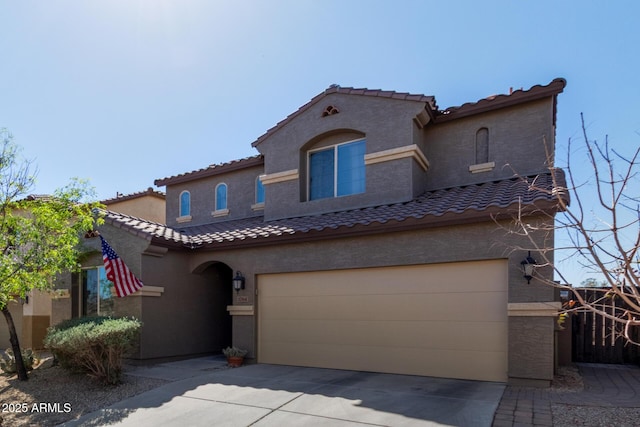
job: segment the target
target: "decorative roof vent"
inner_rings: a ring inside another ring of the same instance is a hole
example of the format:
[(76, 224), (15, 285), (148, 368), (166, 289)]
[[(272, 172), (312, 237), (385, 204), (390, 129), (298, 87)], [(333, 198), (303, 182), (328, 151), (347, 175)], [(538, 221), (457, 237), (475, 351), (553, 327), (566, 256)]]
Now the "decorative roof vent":
[(326, 107), (322, 114), (322, 117), (326, 117), (331, 115), (338, 114), (339, 112), (339, 110), (335, 107), (331, 105), (330, 105)]

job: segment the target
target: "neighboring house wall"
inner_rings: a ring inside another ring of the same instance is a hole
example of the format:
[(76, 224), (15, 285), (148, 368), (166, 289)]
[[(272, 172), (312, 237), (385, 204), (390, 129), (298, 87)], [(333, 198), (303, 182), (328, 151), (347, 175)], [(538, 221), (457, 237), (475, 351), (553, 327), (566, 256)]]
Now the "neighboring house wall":
[(28, 303), (23, 304), (23, 332), (20, 345), (24, 348), (28, 348), (39, 349), (43, 348), (43, 340), (46, 335), (47, 329), (50, 325), (51, 311), (51, 297), (49, 293), (36, 290), (30, 292)]
[(119, 195), (114, 198), (100, 201), (106, 206), (108, 210), (121, 213), (135, 217), (146, 219), (146, 220), (163, 224), (166, 222), (166, 210), (165, 195), (150, 188), (145, 191), (126, 195)]
[(112, 202), (107, 205), (107, 209), (114, 211), (160, 223), (165, 223), (166, 219), (166, 213), (165, 200), (157, 197), (151, 197), (147, 196), (136, 199)]
[[(23, 318), (22, 314), (23, 306), (18, 302), (9, 302), (9, 310), (12, 316), (13, 321), (15, 326), (18, 337), (22, 337), (23, 329)], [(3, 318), (0, 324), (0, 351), (3, 351), (11, 347), (8, 327), (5, 320), (3, 315)]]

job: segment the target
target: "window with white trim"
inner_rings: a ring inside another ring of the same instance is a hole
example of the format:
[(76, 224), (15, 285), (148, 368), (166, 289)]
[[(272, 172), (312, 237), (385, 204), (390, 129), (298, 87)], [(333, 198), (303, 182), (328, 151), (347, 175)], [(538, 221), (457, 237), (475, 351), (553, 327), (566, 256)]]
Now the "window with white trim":
[(366, 146), (365, 139), (354, 141), (308, 151), (308, 199), (313, 200), (361, 193), (365, 192), (365, 169), (364, 158)]

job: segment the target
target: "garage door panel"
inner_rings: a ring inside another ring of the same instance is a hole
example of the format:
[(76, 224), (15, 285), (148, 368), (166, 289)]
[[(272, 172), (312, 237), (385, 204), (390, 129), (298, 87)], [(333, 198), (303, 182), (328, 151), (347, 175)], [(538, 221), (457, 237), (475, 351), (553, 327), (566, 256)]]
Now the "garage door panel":
[[(472, 350), (492, 352), (506, 345), (506, 324), (483, 324), (464, 322), (449, 323), (445, 322), (377, 322), (367, 321), (349, 322), (329, 321), (321, 324), (314, 321), (276, 321), (268, 331), (263, 333), (261, 338), (264, 344), (279, 346), (289, 346), (315, 344), (331, 345), (376, 346), (385, 346), (411, 348), (434, 348), (450, 350)], [(402, 330), (402, 335), (397, 331)]]
[[(337, 369), (347, 369), (365, 371), (428, 376), (493, 381), (504, 381), (504, 372), (506, 357), (504, 353), (498, 351), (492, 352), (462, 352), (455, 350), (412, 348), (396, 348), (369, 346), (330, 346), (315, 344), (309, 344), (304, 346), (294, 346), (283, 353), (268, 354), (267, 357), (280, 359), (279, 364)], [(323, 360), (322, 364), (318, 365), (318, 360)], [(359, 356), (364, 353), (366, 357)]]
[(271, 363), (484, 380), (505, 381), (507, 368), (507, 264), (505, 260), (486, 261), (417, 266), (260, 275), (258, 281), (258, 362)]
[[(395, 295), (399, 293), (463, 293), (472, 292), (503, 291), (504, 273), (497, 271), (489, 271), (487, 266), (491, 264), (495, 267), (504, 264), (503, 260), (468, 262), (463, 264), (483, 265), (482, 270), (464, 269), (457, 271), (452, 277), (451, 273), (460, 263), (429, 265), (428, 273), (423, 265), (413, 266), (306, 272), (302, 273), (286, 273), (287, 279), (277, 287), (260, 288), (266, 298), (272, 296), (286, 298), (291, 296), (293, 291), (307, 296), (328, 295), (362, 295), (362, 292), (385, 295)], [(349, 286), (328, 287), (326, 283), (343, 283)], [(277, 274), (260, 275), (264, 278), (274, 278), (283, 275)], [(482, 280), (478, 280), (478, 273), (483, 275)], [(429, 283), (428, 288), (424, 286), (425, 282)]]
[[(470, 321), (503, 321), (507, 312), (507, 306), (503, 302), (503, 292), (466, 294), (464, 298), (457, 294), (431, 293), (391, 295), (323, 296), (307, 297), (309, 296), (280, 298), (276, 297), (261, 297), (261, 310), (265, 311), (271, 319), (306, 319), (329, 320), (333, 319), (356, 320), (368, 319), (379, 320), (458, 320), (463, 316)], [(476, 310), (480, 306), (483, 310)]]

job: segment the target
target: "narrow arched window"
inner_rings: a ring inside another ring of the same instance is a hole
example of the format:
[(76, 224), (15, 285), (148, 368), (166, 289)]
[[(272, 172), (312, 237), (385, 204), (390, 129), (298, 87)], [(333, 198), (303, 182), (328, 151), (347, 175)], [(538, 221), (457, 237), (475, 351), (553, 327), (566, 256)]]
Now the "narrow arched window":
[(257, 204), (264, 203), (265, 198), (264, 191), (264, 186), (259, 176), (256, 179), (255, 200), (256, 205)]
[(475, 163), (478, 164), (489, 163), (489, 133), (488, 129), (483, 127), (479, 129), (476, 133), (475, 147), (476, 155)]
[(179, 201), (179, 208), (180, 216), (182, 217), (189, 216), (190, 214), (190, 195), (189, 191), (184, 191), (180, 194)]
[(215, 193), (215, 210), (218, 211), (227, 210), (227, 186), (225, 183), (221, 183), (216, 186)]

